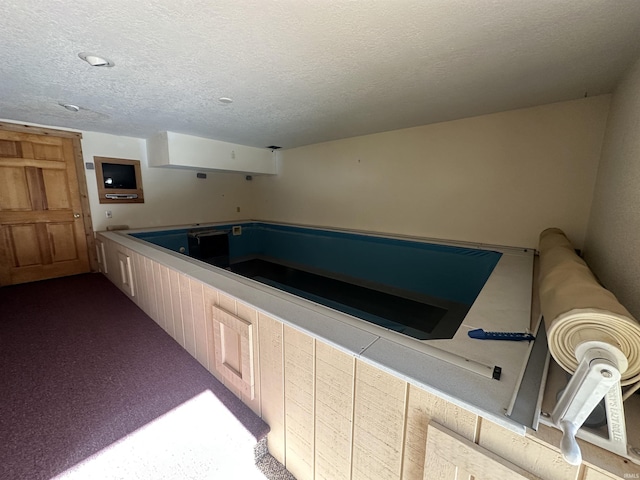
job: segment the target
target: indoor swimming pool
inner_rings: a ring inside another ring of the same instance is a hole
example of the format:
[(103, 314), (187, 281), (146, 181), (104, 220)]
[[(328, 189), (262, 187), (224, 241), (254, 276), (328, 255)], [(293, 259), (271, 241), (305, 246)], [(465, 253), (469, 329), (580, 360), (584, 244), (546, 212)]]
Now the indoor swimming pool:
[(448, 245), (377, 235), (257, 222), (240, 223), (131, 233), (136, 238), (207, 263), (280, 290), (353, 316), (382, 327), (420, 340), (449, 339), (454, 336), (502, 255), (497, 251)]

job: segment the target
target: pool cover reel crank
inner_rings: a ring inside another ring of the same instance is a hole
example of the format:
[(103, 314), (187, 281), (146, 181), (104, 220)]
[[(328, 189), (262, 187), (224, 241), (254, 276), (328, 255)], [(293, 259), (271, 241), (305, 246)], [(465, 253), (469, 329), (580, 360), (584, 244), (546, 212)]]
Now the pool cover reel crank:
[[(627, 370), (628, 364), (626, 357), (618, 349), (607, 343), (595, 341), (588, 341), (576, 347), (576, 357), (579, 361), (579, 365), (558, 401), (551, 415), (552, 424), (563, 432), (560, 448), (564, 459), (572, 465), (579, 465), (582, 461), (582, 455), (576, 440), (576, 436), (622, 456), (627, 456), (627, 438), (620, 381), (621, 375)], [(608, 435), (606, 438), (586, 430), (580, 428), (591, 413), (604, 397)]]

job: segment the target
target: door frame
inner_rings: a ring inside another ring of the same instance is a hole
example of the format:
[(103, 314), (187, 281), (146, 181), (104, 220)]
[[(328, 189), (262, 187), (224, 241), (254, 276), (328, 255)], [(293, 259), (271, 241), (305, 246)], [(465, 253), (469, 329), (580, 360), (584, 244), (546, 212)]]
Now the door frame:
[(91, 213), (87, 186), (81, 142), (82, 136), (82, 132), (60, 130), (23, 124), (17, 124), (0, 121), (0, 131), (10, 131), (14, 132), (65, 138), (71, 139), (73, 144), (74, 157), (80, 197), (81, 211), (85, 232), (90, 269), (93, 273), (99, 271)]

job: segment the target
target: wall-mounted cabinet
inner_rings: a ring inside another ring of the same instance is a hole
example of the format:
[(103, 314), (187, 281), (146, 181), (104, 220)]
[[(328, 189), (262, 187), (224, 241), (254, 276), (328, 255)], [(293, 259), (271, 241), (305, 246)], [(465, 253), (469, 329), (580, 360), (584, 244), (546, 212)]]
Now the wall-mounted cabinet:
[(147, 140), (148, 162), (150, 166), (194, 169), (202, 171), (213, 171), (232, 172), (250, 174), (276, 174), (276, 153), (266, 148), (257, 148), (171, 132), (163, 132)]

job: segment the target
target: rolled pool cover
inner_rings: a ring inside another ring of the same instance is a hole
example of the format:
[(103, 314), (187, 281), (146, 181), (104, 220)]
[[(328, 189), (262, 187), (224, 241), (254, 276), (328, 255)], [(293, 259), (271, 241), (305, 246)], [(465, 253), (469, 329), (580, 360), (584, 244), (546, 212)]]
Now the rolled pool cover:
[(571, 374), (577, 369), (578, 363), (575, 354), (576, 347), (585, 341), (596, 341), (605, 342), (618, 348), (630, 363), (626, 371), (622, 372), (621, 385), (629, 385), (640, 381), (640, 325), (612, 293), (601, 286), (585, 262), (577, 254), (563, 231), (557, 228), (551, 228), (541, 232), (539, 246), (540, 260), (539, 288), (541, 309), (547, 331), (550, 352), (559, 365)]

